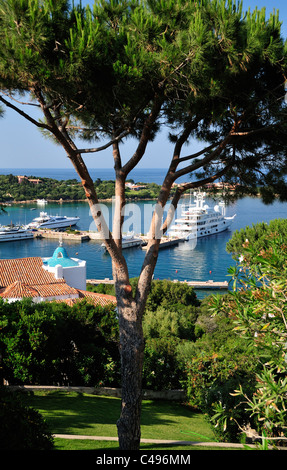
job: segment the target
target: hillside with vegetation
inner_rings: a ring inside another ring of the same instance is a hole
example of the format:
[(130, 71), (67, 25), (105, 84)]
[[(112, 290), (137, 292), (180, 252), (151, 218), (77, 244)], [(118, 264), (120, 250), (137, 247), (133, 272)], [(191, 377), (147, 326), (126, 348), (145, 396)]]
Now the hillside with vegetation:
[[(10, 174), (8, 175), (0, 175), (0, 203), (7, 203), (23, 201), (30, 201), (38, 199), (71, 201), (86, 200), (84, 189), (81, 184), (77, 179), (59, 180), (48, 178), (37, 178), (34, 176), (26, 176), (19, 182), (18, 177), (14, 175)], [(133, 189), (133, 185), (126, 187), (126, 199), (155, 199), (159, 194), (160, 186), (155, 183), (143, 183), (139, 189)], [(97, 193), (100, 200), (111, 199), (115, 194), (115, 183), (113, 180), (103, 181), (99, 178), (94, 182), (97, 189)], [(134, 180), (129, 180), (132, 184)]]

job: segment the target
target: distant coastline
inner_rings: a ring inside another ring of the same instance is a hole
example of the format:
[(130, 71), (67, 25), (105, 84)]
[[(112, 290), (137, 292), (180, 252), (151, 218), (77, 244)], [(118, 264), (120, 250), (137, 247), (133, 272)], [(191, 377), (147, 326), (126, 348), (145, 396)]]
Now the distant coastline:
[[(50, 178), (59, 180), (75, 179), (80, 180), (75, 170), (72, 168), (61, 169), (57, 168), (5, 168), (0, 170), (0, 174), (6, 175), (10, 174), (31, 176), (39, 178)], [(142, 169), (136, 168), (129, 174), (128, 178), (138, 182), (161, 184), (166, 173), (167, 169), (151, 168)], [(115, 179), (114, 168), (98, 168), (100, 169), (92, 168), (89, 171), (94, 182), (98, 178), (106, 181)], [(189, 180), (188, 176), (179, 179), (178, 182), (184, 182)]]
[[(44, 199), (48, 202), (57, 202), (62, 203), (66, 202), (87, 201), (84, 189), (79, 179), (70, 177), (75, 175), (65, 171), (61, 176), (62, 179), (57, 179), (58, 173), (47, 174), (43, 169), (41, 174), (32, 169), (33, 174), (28, 174), (20, 169), (10, 169), (6, 169), (6, 174), (0, 174), (0, 203), (8, 205), (11, 204), (37, 203), (37, 199)], [(157, 183), (145, 182), (137, 183), (131, 178), (126, 184), (126, 201), (143, 200), (155, 200), (159, 193), (161, 187)], [(98, 176), (94, 181), (99, 201), (103, 201), (107, 202), (111, 201), (115, 193), (115, 184), (113, 179), (102, 179)], [(102, 175), (107, 177), (108, 175)]]
[[(32, 204), (37, 203), (37, 199), (45, 199), (49, 202), (56, 202), (60, 203), (69, 202), (83, 202), (87, 201), (84, 190), (82, 186), (79, 178), (74, 169), (41, 169), (7, 168), (0, 170), (0, 204), (4, 205), (15, 204)], [(126, 201), (153, 201), (157, 199), (166, 171), (165, 169), (137, 169), (130, 173), (127, 181), (132, 181), (131, 186), (126, 187)], [(114, 195), (114, 185), (115, 175), (113, 169), (89, 169), (91, 176), (95, 184), (99, 202), (112, 202)], [(210, 187), (206, 187), (204, 190), (211, 194), (217, 183), (213, 183)], [(176, 184), (180, 184), (191, 180), (186, 177), (176, 180)], [(216, 186), (216, 197), (221, 196), (222, 192), (222, 187)], [(171, 189), (170, 199), (176, 190), (176, 186)], [(229, 190), (236, 189), (229, 185)]]

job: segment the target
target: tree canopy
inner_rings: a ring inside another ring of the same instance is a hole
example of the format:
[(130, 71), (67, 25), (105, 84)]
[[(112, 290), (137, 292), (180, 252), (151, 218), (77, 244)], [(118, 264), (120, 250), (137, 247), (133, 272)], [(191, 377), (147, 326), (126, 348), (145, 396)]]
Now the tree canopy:
[[(285, 47), (281, 33), (278, 12), (266, 19), (265, 9), (244, 13), (241, 4), (233, 1), (209, 0), (186, 2), (182, 0), (148, 1), (137, 0), (121, 2), (117, 0), (95, 2), (93, 9), (78, 6), (70, 8), (67, 1), (19, 0), (1, 0), (0, 5), (1, 41), (0, 70), (1, 88), (9, 92), (28, 92), (41, 106), (46, 120), (36, 124), (59, 141), (65, 136), (71, 139), (77, 136), (92, 140), (108, 139), (104, 147), (114, 142), (121, 142), (125, 136), (138, 136), (139, 144), (134, 154), (123, 164), (118, 150), (114, 162), (116, 169), (127, 175), (142, 158), (147, 144), (163, 123), (171, 127), (170, 138), (175, 145), (173, 157), (163, 156), (163, 166), (170, 167), (173, 181), (179, 176), (198, 173), (203, 180), (217, 175), (240, 184), (237, 190), (252, 189), (259, 181), (265, 201), (271, 200), (275, 193), (285, 198), (286, 194), (283, 176), (286, 172), (284, 83), (286, 66)], [(198, 138), (202, 143), (202, 152), (180, 156), (181, 145)], [(99, 147), (76, 149), (81, 155), (103, 149)]]

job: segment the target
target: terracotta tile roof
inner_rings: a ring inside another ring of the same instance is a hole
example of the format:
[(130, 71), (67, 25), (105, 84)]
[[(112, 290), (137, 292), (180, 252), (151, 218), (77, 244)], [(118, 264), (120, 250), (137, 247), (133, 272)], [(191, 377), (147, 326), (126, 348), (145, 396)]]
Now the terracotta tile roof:
[(33, 297), (31, 298), (39, 297), (46, 298), (50, 297), (69, 296), (78, 296), (77, 290), (67, 285), (64, 281), (55, 283), (30, 286), (22, 282), (17, 280), (1, 291), (0, 296), (3, 298), (14, 298)]
[(111, 295), (104, 294), (98, 293), (94, 293), (87, 291), (80, 290), (78, 289), (80, 299), (86, 298), (88, 300), (96, 304), (99, 304), (103, 306), (107, 305), (111, 303), (115, 304), (116, 306), (116, 297)]
[(86, 298), (95, 305), (105, 306), (111, 303), (116, 304), (116, 299), (114, 296), (81, 290), (68, 286), (64, 279), (56, 279), (53, 273), (43, 269), (43, 260), (39, 257), (32, 257), (30, 258), (25, 258), (6, 260), (0, 260), (0, 297), (7, 299), (29, 297), (33, 298), (38, 297), (44, 298), (65, 296), (70, 298), (62, 299), (54, 299), (60, 302), (65, 302), (71, 305), (76, 302)]
[(116, 297), (105, 294), (95, 293), (90, 293), (92, 292), (77, 289), (79, 295), (78, 298), (74, 298), (64, 299), (63, 300), (59, 299), (55, 300), (58, 302), (64, 302), (71, 306), (78, 302), (79, 302), (84, 299), (88, 299), (87, 300), (95, 305), (100, 305), (103, 307), (112, 304), (116, 305)]
[(26, 285), (32, 286), (37, 285), (43, 284), (47, 285), (51, 283), (62, 283), (64, 279), (55, 279), (53, 273), (46, 271), (43, 267), (43, 260), (39, 257), (29, 257), (31, 258), (8, 259), (0, 259), (0, 287), (6, 287), (10, 285), (16, 281), (20, 281)]
[(1, 292), (1, 297), (4, 298), (14, 298), (33, 297), (31, 298), (38, 296), (38, 294), (37, 290), (29, 286), (24, 285), (21, 281), (15, 281)]

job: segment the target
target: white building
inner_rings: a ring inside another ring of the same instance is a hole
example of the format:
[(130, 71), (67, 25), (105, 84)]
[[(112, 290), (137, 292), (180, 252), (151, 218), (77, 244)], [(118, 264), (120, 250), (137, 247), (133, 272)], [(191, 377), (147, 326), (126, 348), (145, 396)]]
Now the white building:
[(53, 256), (49, 258), (34, 257), (14, 259), (0, 259), (0, 296), (9, 303), (18, 301), (24, 298), (32, 298), (33, 302), (52, 301), (66, 302), (70, 305), (85, 298), (95, 305), (105, 306), (112, 303), (116, 306), (116, 299), (114, 296), (86, 291), (86, 262), (79, 259), (69, 257), (64, 247), (60, 246), (54, 252)]
[(60, 245), (54, 252), (53, 256), (49, 258), (43, 258), (43, 268), (50, 272), (54, 274), (56, 279), (60, 279), (63, 278), (69, 286), (77, 289), (86, 290), (86, 261), (74, 258), (70, 258), (65, 248)]

